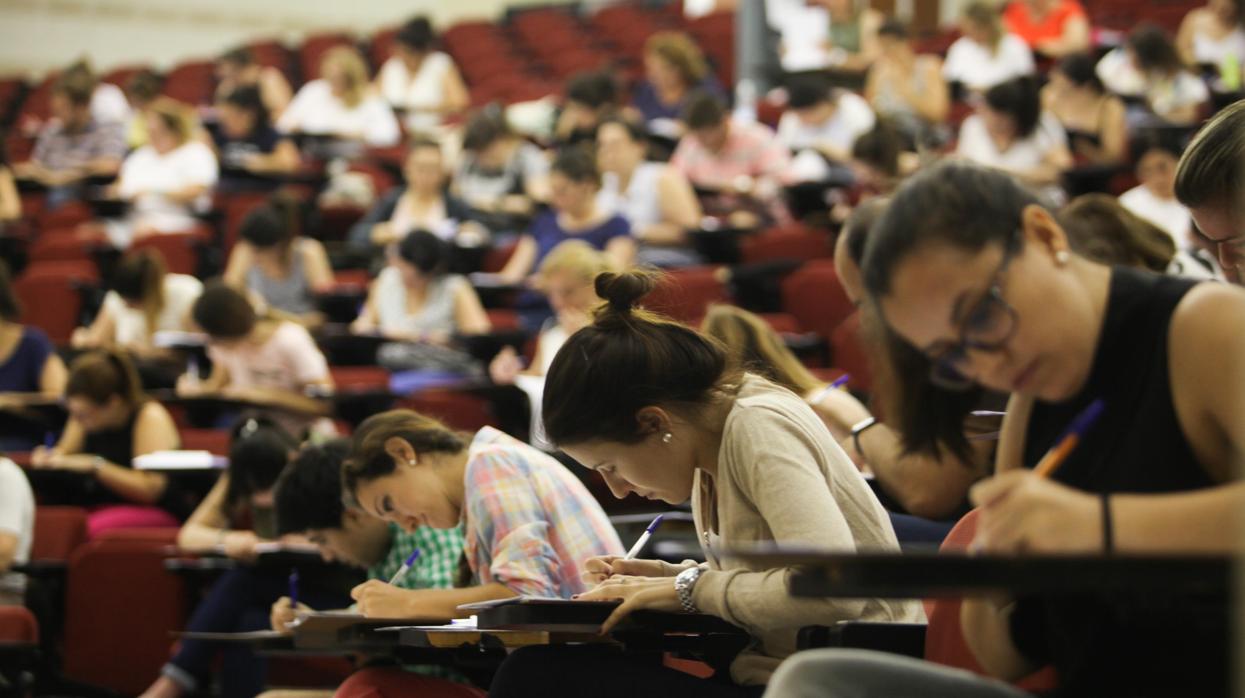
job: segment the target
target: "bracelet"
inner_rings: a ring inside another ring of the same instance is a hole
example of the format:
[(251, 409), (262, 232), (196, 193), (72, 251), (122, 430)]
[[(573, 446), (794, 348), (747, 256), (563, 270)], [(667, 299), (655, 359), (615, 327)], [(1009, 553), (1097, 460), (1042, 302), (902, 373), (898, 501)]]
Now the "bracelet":
[(99, 456), (94, 456), (92, 463), (92, 472), (97, 475), (103, 468), (106, 463), (106, 461), (103, 457)]
[(853, 425), (850, 431), (853, 445), (858, 455), (867, 460), (861, 446), (859, 438), (864, 432), (878, 423), (875, 417), (872, 416)]
[(1114, 552), (1114, 538), (1111, 512), (1109, 494), (1105, 492), (1100, 494), (1101, 506), (1102, 529), (1103, 543), (1103, 553), (1110, 554)]

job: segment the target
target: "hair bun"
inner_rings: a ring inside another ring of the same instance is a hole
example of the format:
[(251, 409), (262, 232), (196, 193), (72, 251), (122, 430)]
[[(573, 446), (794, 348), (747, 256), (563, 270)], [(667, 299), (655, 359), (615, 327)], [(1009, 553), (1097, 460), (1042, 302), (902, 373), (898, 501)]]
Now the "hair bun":
[(638, 301), (654, 289), (657, 281), (652, 273), (635, 270), (621, 273), (604, 272), (598, 275), (595, 280), (595, 289), (598, 296), (607, 302), (611, 311), (623, 314), (629, 314)]

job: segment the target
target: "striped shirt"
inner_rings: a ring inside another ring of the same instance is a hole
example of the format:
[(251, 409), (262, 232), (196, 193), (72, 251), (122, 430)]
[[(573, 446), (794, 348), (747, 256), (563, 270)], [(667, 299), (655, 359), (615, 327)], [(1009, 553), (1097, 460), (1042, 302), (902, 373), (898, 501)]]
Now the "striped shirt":
[(695, 134), (686, 135), (680, 141), (669, 163), (685, 174), (694, 185), (718, 190), (731, 187), (740, 176), (747, 176), (759, 181), (760, 188), (775, 191), (790, 162), (790, 153), (771, 129), (764, 125), (739, 121), (731, 121), (724, 146), (716, 152), (706, 148)]
[(579, 480), (554, 458), (489, 426), (478, 431), (471, 444), (465, 475), (465, 549), (467, 560), (480, 584), (500, 583), (520, 595), (568, 598), (587, 589), (581, 578), (584, 561), (592, 556), (625, 554), (618, 535), (598, 503)]
[(84, 167), (92, 161), (100, 159), (114, 159), (119, 161), (126, 155), (127, 147), (123, 125), (116, 123), (101, 123), (92, 119), (81, 131), (69, 132), (60, 123), (53, 123), (44, 128), (38, 137), (32, 155), (32, 160), (55, 172)]
[(382, 560), (368, 569), (368, 578), (388, 581), (398, 570), (412, 551), (418, 548), (420, 552), (419, 558), (397, 586), (408, 589), (440, 589), (453, 587), (463, 547), (462, 528), (442, 529), (421, 526), (412, 533), (407, 533), (395, 524), (390, 524), (391, 544), (388, 552)]

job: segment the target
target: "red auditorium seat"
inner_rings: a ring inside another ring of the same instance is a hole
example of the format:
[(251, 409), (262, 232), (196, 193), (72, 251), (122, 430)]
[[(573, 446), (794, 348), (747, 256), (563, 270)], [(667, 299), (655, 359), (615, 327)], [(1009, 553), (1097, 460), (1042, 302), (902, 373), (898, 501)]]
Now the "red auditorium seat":
[(645, 307), (668, 316), (678, 321), (694, 326), (699, 324), (710, 304), (731, 302), (730, 295), (724, 283), (719, 277), (720, 267), (701, 266), (670, 270), (665, 274), (654, 289), (644, 300)]
[(385, 389), (389, 386), (390, 374), (385, 369), (375, 366), (330, 366), (330, 372), (334, 385), (339, 390), (356, 390)]
[(187, 427), (183, 427), (178, 430), (182, 449), (207, 451), (215, 455), (228, 456), (230, 449), (230, 431), (225, 429), (203, 429)]
[(742, 258), (745, 263), (753, 263), (784, 259), (807, 260), (832, 257), (832, 249), (830, 237), (827, 232), (809, 228), (800, 224), (782, 227), (777, 226), (764, 231), (758, 235), (746, 237), (740, 244)]
[(384, 63), (392, 54), (394, 41), (399, 28), (394, 27), (377, 31), (371, 38), (368, 48), (368, 55), (373, 71), (378, 71)]
[(832, 353), (832, 365), (851, 375), (851, 387), (868, 392), (872, 391), (872, 362), (863, 340), (861, 325), (862, 317), (860, 311), (856, 311), (837, 327), (830, 338)]
[(784, 311), (796, 317), (805, 331), (815, 332), (828, 340), (840, 323), (856, 310), (843, 290), (831, 260), (812, 260), (782, 280), (781, 292)]
[[(185, 627), (187, 615), (187, 595), (183, 580), (164, 569), (165, 550), (176, 538), (176, 529), (150, 529), (131, 537), (129, 531), (117, 531), (81, 546), (70, 558), (67, 583), (63, 667), (64, 677), (126, 695), (137, 695), (145, 689), (168, 657), (169, 632)], [(124, 641), (118, 641), (118, 629), (124, 629)]]
[(223, 195), (218, 193), (214, 206), (222, 215), (224, 252), (227, 254), (238, 239), (242, 222), (250, 212), (267, 202), (271, 195), (263, 192), (242, 192)]
[(148, 66), (125, 66), (111, 70), (100, 77), (100, 81), (116, 85), (124, 90), (129, 81), (136, 75), (141, 72), (152, 69)]
[(208, 61), (193, 61), (180, 64), (166, 74), (162, 91), (164, 95), (182, 102), (193, 105), (210, 104), (213, 99), (215, 87), (215, 63)]
[[(984, 671), (968, 647), (961, 631), (960, 616), (961, 599), (952, 596), (924, 600), (928, 624), (925, 639), (925, 660), (970, 671), (984, 675)], [(975, 536), (979, 511), (973, 509), (956, 524), (940, 546), (941, 552), (959, 552), (967, 549)], [(1057, 681), (1053, 668), (1047, 667), (1016, 683), (1021, 688), (1041, 694), (1049, 693), (1056, 687)]]
[(9, 645), (38, 645), (39, 637), (39, 631), (38, 624), (33, 614), (23, 606), (0, 606), (0, 646)]
[(451, 389), (436, 388), (421, 391), (398, 401), (395, 407), (410, 409), (440, 419), (453, 429), (467, 431), (474, 431), (486, 426), (499, 426), (492, 413), (489, 402), (484, 398)]
[(14, 283), (14, 291), (25, 307), (20, 323), (37, 326), (44, 330), (56, 344), (67, 343), (73, 331), (79, 324), (82, 302), (80, 290), (84, 286), (98, 283), (98, 274), (93, 264), (86, 262), (64, 261), (60, 262), (42, 262), (31, 264)]
[(145, 249), (156, 249), (162, 254), (169, 272), (191, 275), (195, 275), (199, 266), (200, 250), (211, 242), (211, 229), (205, 224), (199, 224), (192, 230), (181, 233), (169, 233), (150, 236), (134, 242), (130, 248), (130, 252)]
[(84, 508), (67, 506), (41, 506), (36, 506), (33, 538), (30, 559), (36, 561), (67, 561), (75, 550), (87, 541), (87, 512)]

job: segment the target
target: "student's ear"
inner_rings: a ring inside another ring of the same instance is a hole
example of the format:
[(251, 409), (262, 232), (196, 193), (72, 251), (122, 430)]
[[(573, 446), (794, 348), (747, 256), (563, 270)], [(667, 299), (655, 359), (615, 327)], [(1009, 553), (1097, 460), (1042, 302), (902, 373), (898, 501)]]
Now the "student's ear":
[(1071, 251), (1069, 241), (1066, 233), (1052, 214), (1044, 208), (1035, 204), (1030, 204), (1023, 209), (1021, 214), (1022, 230), (1026, 245), (1033, 245), (1034, 249), (1053, 259), (1066, 256)]
[(404, 439), (395, 436), (387, 439), (384, 444), (386, 453), (392, 457), (398, 465), (414, 466), (418, 464), (418, 460), (417, 455), (413, 447)]
[(641, 409), (637, 412), (636, 417), (640, 435), (646, 436), (668, 432), (671, 421), (669, 415), (659, 407), (649, 406)]

